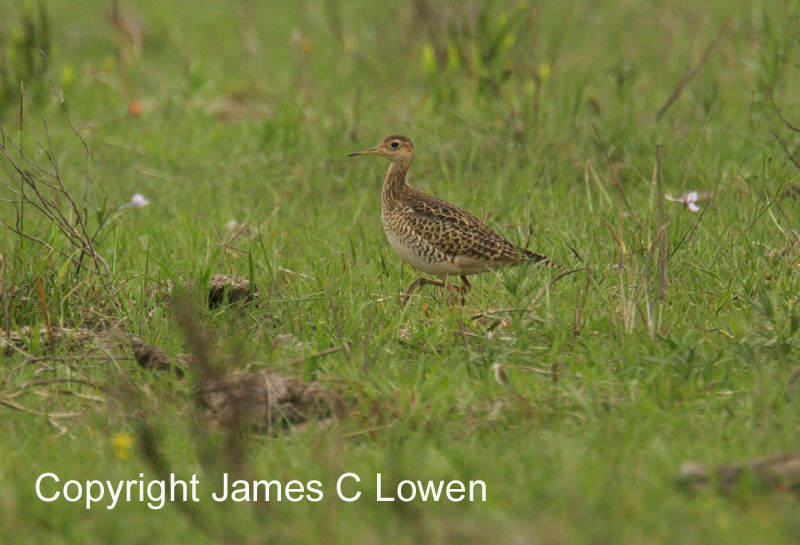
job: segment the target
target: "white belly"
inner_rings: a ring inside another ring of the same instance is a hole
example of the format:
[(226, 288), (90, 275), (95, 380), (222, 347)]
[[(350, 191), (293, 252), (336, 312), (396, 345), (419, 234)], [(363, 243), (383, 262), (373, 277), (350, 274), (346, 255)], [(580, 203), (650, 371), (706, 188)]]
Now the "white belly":
[(404, 236), (392, 230), (386, 229), (385, 230), (388, 241), (399, 257), (416, 269), (426, 273), (435, 275), (452, 274), (457, 274), (454, 272), (446, 272), (445, 269), (448, 262), (444, 254), (434, 249), (430, 244), (425, 241), (416, 241), (413, 245), (410, 243), (411, 239), (408, 235)]
[(391, 246), (401, 258), (419, 271), (437, 276), (452, 275), (470, 275), (488, 271), (494, 269), (492, 264), (461, 256), (452, 257), (433, 247), (429, 242), (419, 239), (413, 239), (413, 245), (411, 235), (405, 235), (389, 229), (385, 229), (386, 236)]

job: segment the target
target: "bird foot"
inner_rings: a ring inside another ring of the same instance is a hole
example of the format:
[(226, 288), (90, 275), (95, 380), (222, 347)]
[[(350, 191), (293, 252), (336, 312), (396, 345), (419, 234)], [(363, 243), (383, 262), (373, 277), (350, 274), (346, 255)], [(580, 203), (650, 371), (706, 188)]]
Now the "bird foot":
[(447, 288), (453, 290), (459, 297), (459, 301), (462, 307), (465, 305), (465, 295), (471, 291), (472, 287), (466, 276), (461, 275), (462, 285), (458, 286), (459, 285), (450, 284), (445, 282)]

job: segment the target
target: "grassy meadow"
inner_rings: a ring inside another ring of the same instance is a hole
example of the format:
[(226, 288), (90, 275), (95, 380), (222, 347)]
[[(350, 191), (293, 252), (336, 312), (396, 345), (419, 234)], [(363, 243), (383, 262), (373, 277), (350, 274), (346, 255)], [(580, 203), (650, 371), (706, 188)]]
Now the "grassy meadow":
[[(607, 2), (306, 0), (302, 2), (0, 0), (0, 245), (2, 338), (25, 337), (5, 345), (0, 374), (0, 543), (516, 543), (525, 544), (800, 543), (800, 502), (785, 483), (764, 483), (748, 473), (731, 485), (681, 486), (679, 472), (690, 461), (714, 468), (800, 450), (800, 1), (710, 2)], [(402, 308), (397, 297), (418, 275), (390, 249), (380, 223), (380, 188), (388, 163), (380, 157), (346, 157), (390, 134), (406, 134), (416, 146), (410, 184), (469, 210), (513, 241), (580, 272), (558, 279), (559, 271), (525, 266), (475, 277), (464, 306), (428, 287)], [(260, 430), (226, 429), (198, 409), (195, 392), (201, 373), (142, 369), (131, 355), (131, 334), (173, 355), (204, 351), (216, 371), (268, 372), (315, 382), (342, 397), (340, 417)], [(49, 495), (68, 482), (199, 478), (199, 502), (169, 502), (155, 510), (137, 497), (108, 509), (108, 496), (87, 509), (84, 501), (40, 501), (34, 484), (44, 472), (60, 476), (45, 487)], [(212, 501), (225, 473), (243, 478), (321, 483), (322, 501)], [(387, 496), (403, 481), (485, 481), (486, 501), (376, 501), (378, 472)], [(205, 286), (212, 274), (240, 275), (258, 285), (258, 302), (206, 308), (200, 288), (167, 300), (158, 294), (167, 284)], [(90, 331), (94, 340), (49, 342), (55, 327)], [(335, 484), (343, 473), (359, 475), (343, 487), (355, 502), (338, 499)], [(45, 212), (20, 197), (38, 202), (34, 187), (50, 205)], [(696, 190), (698, 211), (678, 201)], [(142, 194), (148, 206), (121, 206)]]

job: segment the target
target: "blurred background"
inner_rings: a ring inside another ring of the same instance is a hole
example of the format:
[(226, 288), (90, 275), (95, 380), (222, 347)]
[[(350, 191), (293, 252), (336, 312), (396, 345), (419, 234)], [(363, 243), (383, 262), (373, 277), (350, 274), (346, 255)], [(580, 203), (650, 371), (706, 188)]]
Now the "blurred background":
[[(607, 139), (630, 148), (629, 131), (646, 147), (661, 129), (689, 131), (717, 118), (740, 129), (742, 104), (750, 104), (752, 112), (765, 103), (767, 90), (780, 98), (797, 79), (796, 61), (797, 26), (791, 2), (714, 3), (694, 4), (681, 1), (547, 2), (485, 0), (467, 2), (420, 0), (390, 4), (374, 1), (307, 0), (298, 2), (216, 1), (205, 2), (4, 0), (0, 5), (0, 113), (11, 124), (17, 108), (20, 81), (25, 81), (30, 109), (47, 105), (50, 91), (47, 75), (64, 91), (77, 118), (101, 127), (138, 117), (140, 126), (156, 120), (180, 128), (184, 117), (204, 117), (226, 123), (246, 122), (259, 145), (287, 150), (321, 138), (332, 147), (345, 139), (357, 144), (373, 142), (388, 131), (452, 141), (452, 134), (477, 139), (492, 150), (522, 142), (549, 143), (558, 158), (565, 152), (581, 160), (581, 140), (591, 119), (608, 131)], [(677, 85), (699, 64), (699, 70), (658, 123), (655, 118)]]
[[(779, 108), (790, 118), (798, 112), (797, 2), (763, 1), (747, 3), (619, 0), (614, 2), (450, 1), (416, 0), (409, 2), (306, 0), (298, 2), (218, 1), (2, 1), (0, 10), (0, 117), (10, 132), (17, 125), (21, 81), (31, 128), (42, 117), (57, 127), (53, 86), (62, 91), (73, 119), (93, 147), (95, 178), (105, 181), (110, 201), (122, 202), (135, 192), (161, 192), (161, 202), (196, 198), (177, 189), (190, 183), (196, 196), (225, 190), (214, 220), (243, 219), (255, 198), (271, 209), (284, 190), (300, 196), (331, 189), (330, 198), (353, 197), (341, 171), (352, 168), (374, 177), (375, 165), (344, 163), (344, 153), (371, 146), (388, 133), (406, 134), (416, 143), (419, 158), (414, 173), (426, 178), (435, 173), (442, 197), (457, 198), (463, 190), (497, 208), (512, 169), (558, 198), (577, 184), (582, 190), (589, 168), (604, 169), (607, 152), (625, 185), (649, 178), (656, 142), (665, 143), (664, 171), (668, 189), (680, 190), (689, 182), (698, 189), (713, 190), (723, 177), (742, 166), (728, 151), (741, 152), (752, 140), (781, 151), (764, 120), (792, 146), (792, 135), (775, 117)], [(553, 223), (560, 212), (553, 207), (543, 218)], [(691, 161), (697, 152), (706, 154), (703, 162)], [(271, 192), (256, 182), (270, 180)]]

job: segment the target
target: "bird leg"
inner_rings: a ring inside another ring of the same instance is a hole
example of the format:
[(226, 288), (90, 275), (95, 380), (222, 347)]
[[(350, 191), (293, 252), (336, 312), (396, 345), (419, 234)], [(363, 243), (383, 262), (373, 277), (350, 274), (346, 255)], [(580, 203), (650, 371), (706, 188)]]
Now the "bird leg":
[(461, 275), (460, 278), (462, 281), (462, 286), (453, 286), (453, 288), (459, 293), (463, 295), (469, 293), (472, 288), (471, 284), (468, 279), (465, 275)]
[(404, 307), (410, 297), (414, 292), (419, 290), (426, 285), (431, 285), (452, 290), (462, 296), (460, 299), (462, 306), (464, 303), (464, 295), (468, 293), (472, 287), (466, 276), (461, 275), (462, 284), (460, 286), (448, 283), (446, 275), (442, 280), (435, 280), (424, 277), (418, 277), (409, 287), (403, 295), (401, 299), (401, 305)]
[(472, 287), (470, 283), (465, 275), (461, 275), (462, 285), (458, 286), (456, 285), (447, 283), (445, 278), (445, 285), (447, 288), (452, 290), (460, 296), (459, 299), (462, 306), (466, 305), (465, 304), (465, 295), (471, 291)]
[(416, 279), (409, 287), (406, 291), (401, 298), (401, 305), (404, 307), (410, 297), (415, 291), (420, 290), (423, 286), (428, 285), (432, 285), (440, 287), (446, 287), (446, 282), (438, 280), (434, 280), (421, 276)]

